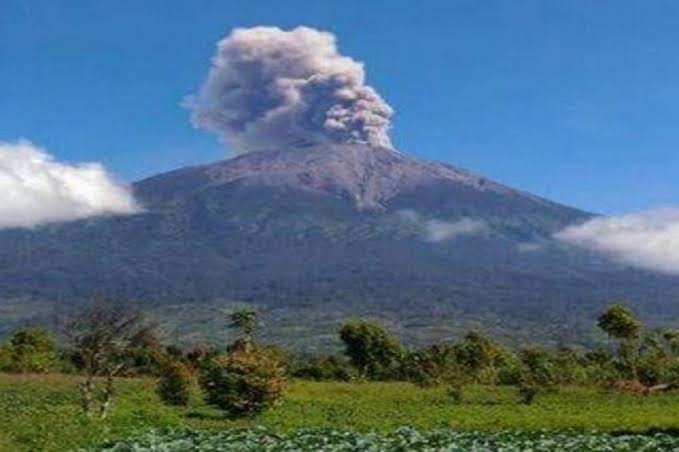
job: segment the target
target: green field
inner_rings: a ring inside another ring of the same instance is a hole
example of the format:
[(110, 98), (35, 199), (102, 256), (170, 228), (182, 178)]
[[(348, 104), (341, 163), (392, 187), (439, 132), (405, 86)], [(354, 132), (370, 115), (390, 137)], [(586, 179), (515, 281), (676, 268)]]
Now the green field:
[(119, 380), (120, 393), (109, 419), (102, 421), (91, 421), (82, 416), (79, 411), (76, 377), (59, 375), (27, 376), (1, 374), (0, 379), (0, 448), (7, 451), (38, 450), (60, 451), (96, 445), (145, 433), (150, 429), (167, 427), (218, 430), (236, 427), (263, 426), (274, 432), (291, 432), (301, 428), (326, 428), (364, 432), (392, 432), (399, 427), (410, 426), (422, 431), (445, 428), (468, 431), (498, 431), (513, 429), (524, 431), (573, 429), (583, 431), (638, 431), (679, 429), (679, 392), (645, 397), (578, 388), (562, 388), (559, 392), (542, 396), (531, 406), (517, 405), (515, 388), (469, 388), (468, 401), (462, 404), (453, 404), (449, 399), (444, 388), (423, 389), (406, 383), (337, 383), (293, 382), (283, 403), (252, 421), (234, 421), (227, 419), (218, 411), (206, 406), (196, 397), (188, 408), (173, 408), (162, 405), (154, 391), (155, 382), (151, 379)]

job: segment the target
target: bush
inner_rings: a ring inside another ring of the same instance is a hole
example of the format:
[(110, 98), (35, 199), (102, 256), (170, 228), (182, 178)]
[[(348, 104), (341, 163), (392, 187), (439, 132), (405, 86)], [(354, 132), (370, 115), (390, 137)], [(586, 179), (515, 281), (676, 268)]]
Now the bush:
[(396, 338), (388, 333), (382, 326), (374, 322), (364, 321), (353, 321), (344, 324), (339, 332), (340, 338), (345, 347), (345, 354), (353, 365), (363, 377), (375, 380), (393, 378), (398, 369), (404, 351)]
[(201, 369), (211, 362), (212, 359), (218, 356), (218, 352), (213, 348), (209, 346), (204, 345), (200, 345), (195, 347), (186, 353), (186, 359), (189, 365), (196, 369)]
[(457, 382), (463, 379), (461, 375), (460, 369), (455, 359), (453, 347), (447, 344), (434, 344), (421, 351), (405, 354), (401, 362), (401, 370), (402, 378), (412, 382), (417, 385), (423, 387), (428, 387), (438, 385), (447, 382)]
[(464, 403), (466, 398), (465, 395), (464, 386), (461, 384), (453, 384), (448, 387), (447, 393), (448, 395), (454, 403), (459, 404)]
[(322, 356), (317, 358), (312, 359), (309, 363), (295, 371), (294, 376), (298, 378), (310, 379), (317, 381), (350, 381), (356, 379), (357, 375), (355, 369), (351, 367), (348, 363), (334, 356)]
[(505, 351), (498, 358), (498, 368), (497, 383), (501, 385), (518, 385), (521, 380), (521, 375), (524, 367), (522, 362), (516, 354), (511, 352)]
[(200, 384), (206, 394), (206, 402), (224, 410), (232, 416), (250, 416), (260, 413), (277, 402), (282, 396), (286, 384), (285, 367), (279, 353), (274, 350), (262, 348), (252, 348), (248, 350), (241, 350), (216, 357), (204, 368), (200, 380)]
[(158, 383), (157, 391), (161, 399), (168, 405), (182, 406), (186, 406), (189, 402), (193, 376), (187, 367), (180, 362), (175, 361), (165, 365), (161, 371), (161, 376)]
[(539, 388), (534, 382), (525, 381), (520, 383), (518, 389), (519, 395), (519, 399), (520, 403), (528, 405), (532, 404), (539, 392)]
[[(545, 350), (535, 347), (529, 347), (520, 351), (520, 357), (525, 369), (531, 382), (542, 389), (547, 389), (557, 385), (556, 367), (549, 353)], [(526, 378), (521, 379), (525, 382)]]
[(58, 363), (56, 349), (54, 344), (47, 331), (41, 328), (28, 328), (19, 331), (14, 334), (9, 343), (3, 351), (1, 360), (5, 362), (3, 370), (21, 373), (46, 373), (56, 368)]

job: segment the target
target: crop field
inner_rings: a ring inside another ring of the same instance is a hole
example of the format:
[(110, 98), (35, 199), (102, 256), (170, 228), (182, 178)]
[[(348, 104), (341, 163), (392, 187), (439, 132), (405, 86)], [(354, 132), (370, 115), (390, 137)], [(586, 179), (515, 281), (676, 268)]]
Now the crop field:
[[(382, 447), (415, 441), (422, 447), (435, 447), (445, 441), (458, 446), (449, 450), (470, 450), (507, 444), (507, 450), (556, 450), (554, 444), (571, 444), (577, 450), (652, 450), (671, 450), (679, 447), (679, 438), (670, 434), (679, 431), (679, 392), (645, 397), (581, 388), (563, 388), (557, 392), (539, 396), (533, 405), (519, 405), (515, 388), (470, 387), (464, 403), (454, 404), (447, 395), (445, 388), (424, 389), (405, 383), (320, 383), (301, 381), (292, 382), (285, 398), (281, 404), (252, 420), (229, 420), (220, 411), (207, 407), (196, 395), (186, 409), (164, 406), (154, 393), (154, 379), (128, 379), (119, 381), (119, 396), (108, 419), (91, 421), (81, 415), (77, 395), (78, 378), (64, 375), (30, 376), (0, 374), (0, 451), (62, 451), (101, 447), (118, 443), (113, 450), (134, 450), (133, 443), (154, 445), (166, 442), (195, 445), (243, 441), (239, 450), (261, 450), (258, 441), (271, 445), (271, 450), (317, 449), (318, 440), (331, 442), (338, 447), (326, 450), (357, 450), (355, 442)], [(191, 447), (179, 449), (164, 445), (162, 450), (191, 450)], [(666, 432), (653, 436), (633, 433)], [(125, 444), (131, 438), (140, 438)]]
[(153, 432), (130, 441), (118, 442), (99, 450), (110, 452), (130, 452), (144, 450), (153, 450), (167, 452), (183, 452), (191, 450), (273, 452), (294, 451), (372, 451), (467, 451), (471, 452), (502, 451), (560, 452), (571, 451), (585, 452), (590, 451), (653, 451), (676, 450), (679, 446), (679, 438), (666, 434), (640, 435), (621, 435), (582, 433), (532, 433), (510, 432), (491, 433), (479, 432), (455, 432), (448, 429), (423, 433), (409, 428), (402, 428), (390, 434), (365, 434), (332, 430), (302, 430), (287, 434), (276, 434), (263, 429), (235, 430), (216, 433), (191, 431), (187, 430)]

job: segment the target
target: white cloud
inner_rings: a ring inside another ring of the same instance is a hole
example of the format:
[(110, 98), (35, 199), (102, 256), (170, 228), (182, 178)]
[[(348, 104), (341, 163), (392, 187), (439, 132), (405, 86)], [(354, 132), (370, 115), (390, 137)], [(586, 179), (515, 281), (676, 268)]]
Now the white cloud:
[(620, 261), (637, 267), (669, 273), (679, 274), (679, 208), (661, 208), (627, 215), (595, 218), (583, 224), (569, 227), (556, 234), (556, 238), (582, 247), (605, 253)]
[(455, 222), (450, 222), (434, 219), (425, 221), (425, 226), (426, 236), (428, 241), (437, 242), (452, 239), (458, 236), (465, 235), (473, 235), (478, 234), (486, 230), (486, 224), (482, 221), (468, 218), (464, 218)]
[(484, 233), (489, 229), (484, 221), (470, 218), (463, 218), (453, 222), (437, 219), (426, 219), (416, 212), (411, 210), (402, 210), (398, 212), (399, 217), (404, 221), (415, 224), (422, 229), (423, 236), (426, 241), (435, 242), (450, 240), (463, 235), (476, 235)]
[(134, 199), (128, 188), (116, 182), (99, 163), (88, 163), (75, 165), (58, 162), (44, 150), (27, 141), (19, 141), (14, 143), (0, 142), (0, 228), (23, 227), (31, 227), (53, 222), (67, 221), (105, 214), (132, 214), (140, 211), (140, 207)]
[(523, 243), (519, 243), (517, 246), (517, 250), (522, 253), (531, 253), (538, 252), (543, 250), (543, 246), (539, 243), (535, 242), (525, 242)]

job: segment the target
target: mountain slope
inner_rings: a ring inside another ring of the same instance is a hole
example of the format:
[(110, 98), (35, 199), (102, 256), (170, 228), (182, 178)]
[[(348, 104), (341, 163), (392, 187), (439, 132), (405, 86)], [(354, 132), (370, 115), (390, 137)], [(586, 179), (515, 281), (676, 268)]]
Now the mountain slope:
[(73, 302), (96, 294), (139, 299), (183, 341), (224, 335), (223, 310), (235, 303), (257, 303), (267, 311), (270, 336), (307, 348), (328, 346), (340, 320), (355, 315), (380, 317), (413, 343), (460, 334), (463, 328), (476, 327), (526, 340), (536, 339), (584, 341), (597, 311), (610, 299), (627, 298), (650, 320), (672, 322), (679, 313), (679, 285), (676, 279), (625, 268), (555, 242), (551, 235), (565, 226), (591, 218), (590, 214), (544, 200), (441, 163), (419, 161), (386, 149), (336, 145), (285, 151), (260, 151), (210, 165), (187, 168), (146, 179), (134, 185), (135, 194), (147, 209), (143, 214), (127, 217), (105, 217), (29, 230), (0, 231), (0, 298), (15, 307), (17, 300), (42, 306)]

